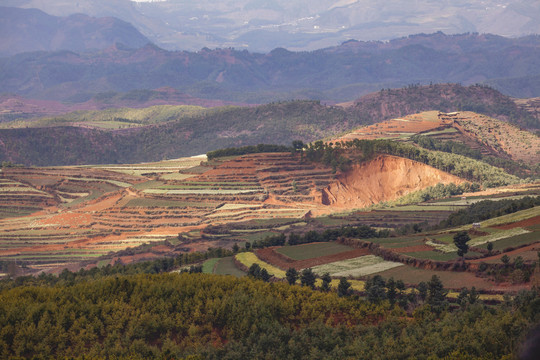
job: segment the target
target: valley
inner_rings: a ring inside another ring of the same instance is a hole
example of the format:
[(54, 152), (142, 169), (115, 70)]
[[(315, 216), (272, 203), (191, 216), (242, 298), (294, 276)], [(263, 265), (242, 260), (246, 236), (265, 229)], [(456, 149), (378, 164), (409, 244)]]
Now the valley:
[[(49, 167), (23, 167), (6, 164), (2, 169), (2, 190), (0, 194), (1, 234), (0, 260), (15, 274), (59, 273), (63, 268), (74, 270), (145, 261), (216, 248), (257, 249), (254, 253), (241, 252), (228, 258), (208, 260), (203, 266), (206, 272), (242, 274), (255, 262), (279, 279), (290, 266), (301, 270), (310, 266), (320, 275), (327, 271), (336, 276), (353, 276), (353, 285), (362, 290), (364, 279), (375, 274), (397, 278), (412, 286), (436, 274), (445, 280), (445, 285), (456, 290), (471, 283), (488, 294), (523, 289), (530, 280), (500, 274), (501, 257), (506, 254), (513, 261), (518, 257), (527, 264), (533, 262), (540, 245), (538, 205), (480, 223), (480, 227), (462, 226), (471, 236), (471, 249), (464, 262), (460, 262), (451, 238), (460, 227), (436, 227), (452, 214), (484, 201), (534, 204), (540, 193), (540, 184), (533, 178), (521, 179), (479, 160), (420, 148), (417, 136), (435, 143), (460, 144), (479, 156), (502, 157), (530, 169), (538, 165), (539, 140), (535, 135), (503, 122), (471, 112), (448, 113), (427, 111), (359, 128), (336, 138), (305, 145), (304, 149), (285, 152), (259, 152), (235, 155), (196, 156), (148, 163)], [(293, 250), (297, 246), (309, 253), (323, 244), (345, 247), (334, 254), (314, 251), (313, 258)], [(346, 236), (346, 230), (365, 227), (366, 234)], [(313, 243), (309, 245), (294, 245), (294, 241)], [(488, 243), (493, 244), (493, 250), (485, 250)]]
[(248, 0), (223, 2), (168, 0), (90, 0), (66, 1), (4, 0), (0, 10), (0, 359), (131, 359), (223, 360), (241, 359), (536, 360), (540, 351), (540, 60), (540, 5), (527, 1), (440, 2), (422, 0), (413, 2)]

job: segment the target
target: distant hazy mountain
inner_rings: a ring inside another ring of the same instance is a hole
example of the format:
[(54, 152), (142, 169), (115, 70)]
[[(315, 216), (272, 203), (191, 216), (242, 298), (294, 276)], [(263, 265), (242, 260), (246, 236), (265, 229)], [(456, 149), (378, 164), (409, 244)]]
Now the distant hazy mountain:
[(4, 5), (28, 8), (38, 8), (53, 15), (66, 16), (75, 13), (83, 13), (93, 16), (115, 16), (131, 23), (145, 35), (160, 46), (169, 49), (198, 50), (204, 47), (225, 47), (246, 48), (251, 51), (269, 51), (277, 46), (293, 50), (312, 50), (338, 44), (349, 39), (368, 40), (387, 40), (418, 33), (430, 33), (441, 31), (450, 34), (469, 32), (489, 33), (513, 37), (540, 33), (540, 1), (526, 0), (485, 0), (481, 1), (459, 0), (304, 0), (199, 0), (195, 1), (177, 0), (80, 0), (74, 1), (52, 0), (3, 0)]
[(130, 24), (117, 18), (109, 17), (96, 18), (81, 14), (77, 14), (64, 17), (51, 16), (38, 9), (24, 9), (9, 7), (0, 7), (0, 56), (11, 55), (23, 52), (40, 50), (44, 51), (67, 50), (81, 52), (81, 51), (102, 49), (117, 43), (122, 43), (129, 47), (140, 47), (150, 42), (149, 40)]
[(388, 42), (371, 42), (349, 41), (341, 45), (311, 52), (291, 52), (281, 48), (264, 54), (228, 49), (204, 49), (198, 52), (166, 51), (154, 45), (147, 45), (138, 49), (114, 46), (100, 52), (79, 54), (67, 51), (18, 54), (8, 58), (0, 58), (0, 92), (8, 92), (28, 97), (55, 100), (81, 102), (87, 101), (98, 93), (111, 92), (125, 92), (137, 89), (153, 89), (168, 86), (195, 97), (250, 103), (259, 103), (289, 99), (317, 99), (327, 101), (344, 101), (353, 99), (368, 92), (420, 83), (424, 84), (449, 82), (467, 84), (484, 83), (492, 80), (513, 79), (510, 95), (517, 96), (524, 92), (531, 96), (538, 96), (540, 68), (540, 35), (514, 39), (491, 35), (447, 35), (438, 33), (430, 35), (416, 35)]

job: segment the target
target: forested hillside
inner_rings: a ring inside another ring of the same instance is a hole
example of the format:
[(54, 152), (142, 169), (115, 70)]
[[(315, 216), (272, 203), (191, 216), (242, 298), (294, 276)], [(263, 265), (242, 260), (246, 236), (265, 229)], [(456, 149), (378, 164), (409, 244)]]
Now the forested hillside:
[(408, 313), (397, 305), (391, 306), (388, 301), (375, 300), (365, 301), (353, 296), (314, 290), (306, 286), (291, 286), (284, 282), (270, 283), (251, 279), (198, 274), (134, 275), (99, 276), (95, 279), (79, 278), (65, 271), (56, 285), (47, 285), (46, 276), (33, 281), (3, 282), (0, 294), (0, 349), (3, 358), (14, 357), (29, 358), (38, 354), (42, 357), (98, 358), (161, 358), (218, 359), (341, 359), (345, 358), (416, 359), (499, 359), (519, 352), (529, 329), (539, 319), (538, 298), (534, 292), (525, 292), (503, 305), (486, 308), (473, 297), (463, 302), (462, 309), (448, 312), (439, 300), (444, 291), (437, 279), (433, 279), (426, 291), (426, 297), (415, 295), (416, 310)]
[(399, 89), (384, 89), (378, 92), (364, 96), (353, 102), (345, 104), (358, 116), (365, 118), (388, 119), (429, 110), (437, 110), (445, 112), (464, 111), (472, 111), (516, 124), (522, 127), (536, 129), (540, 128), (540, 121), (516, 104), (513, 99), (490, 87), (481, 85), (463, 86), (456, 84), (435, 84), (427, 86), (412, 85)]

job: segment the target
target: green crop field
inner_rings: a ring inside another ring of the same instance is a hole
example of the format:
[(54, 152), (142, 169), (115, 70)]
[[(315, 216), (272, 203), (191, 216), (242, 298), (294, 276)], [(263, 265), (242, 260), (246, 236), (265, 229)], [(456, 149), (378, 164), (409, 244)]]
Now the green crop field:
[(313, 220), (314, 221), (321, 224), (321, 225), (329, 227), (335, 227), (342, 226), (350, 224), (350, 221), (346, 219), (334, 217), (326, 216), (322, 217), (318, 217)]
[(12, 208), (6, 207), (0, 207), (0, 218), (12, 218), (29, 215), (37, 211), (41, 210), (40, 208), (28, 207), (16, 207)]
[(219, 259), (214, 268), (214, 273), (220, 275), (232, 275), (237, 277), (241, 277), (246, 275), (246, 274), (235, 266), (233, 257), (231, 256), (232, 257), (227, 257)]
[(165, 173), (159, 177), (164, 180), (175, 180), (179, 181), (188, 179), (189, 178), (196, 176), (192, 174), (186, 174), (175, 172), (171, 172), (173, 173)]
[(274, 236), (278, 235), (278, 233), (270, 231), (264, 231), (260, 232), (248, 233), (239, 234), (238, 238), (243, 239), (250, 242), (263, 240), (267, 237)]
[[(524, 210), (519, 211), (514, 213), (483, 221), (481, 223), (482, 230), (487, 227), (512, 223), (528, 219), (533, 217), (540, 216), (540, 205), (532, 208)], [(452, 229), (451, 231), (469, 230), (472, 225), (465, 225), (460, 227)]]
[[(530, 232), (506, 238), (493, 242), (493, 250), (503, 250), (509, 247), (517, 247), (532, 244), (540, 241), (540, 232)], [(487, 249), (487, 243), (481, 245), (478, 247)]]
[[(406, 253), (404, 254), (412, 257), (422, 259), (428, 259), (438, 261), (449, 261), (454, 260), (460, 258), (457, 254), (457, 249), (456, 252), (449, 252), (427, 251), (422, 251)], [(480, 256), (482, 256), (482, 254), (470, 251), (466, 254), (466, 258)]]
[(453, 260), (458, 258), (457, 253), (458, 252), (447, 252), (427, 251), (417, 251), (419, 252), (414, 252), (406, 253), (404, 254), (415, 258), (424, 259), (429, 259), (439, 261), (448, 261)]
[(365, 276), (381, 272), (390, 269), (394, 267), (403, 266), (401, 263), (386, 261), (378, 256), (370, 255), (366, 255), (360, 257), (326, 264), (313, 267), (312, 269), (316, 274), (321, 275), (328, 273), (334, 277), (340, 277), (342, 276), (346, 277), (350, 276), (357, 277)]
[(210, 274), (214, 272), (214, 268), (216, 264), (220, 259), (218, 258), (212, 258), (203, 262), (202, 267), (202, 272), (208, 274)]
[(251, 220), (245, 223), (248, 228), (251, 223), (255, 227), (262, 228), (260, 227), (265, 227), (269, 229), (271, 228), (275, 228), (289, 224), (294, 224), (303, 222), (304, 221), (296, 218), (284, 217), (279, 218), (275, 218), (259, 219)]
[(425, 236), (406, 236), (402, 237), (398, 237), (378, 238), (364, 239), (364, 241), (368, 241), (374, 243), (379, 244), (386, 248), (398, 248), (402, 247), (422, 245), (424, 240)]
[(488, 235), (474, 238), (468, 242), (469, 246), (477, 246), (485, 244), (489, 242), (494, 242), (516, 236), (530, 233), (530, 231), (519, 227), (507, 230), (502, 230), (492, 233)]
[(423, 136), (430, 136), (443, 134), (456, 133), (458, 130), (455, 128), (451, 127), (443, 130), (427, 132), (428, 133), (422, 133)]
[(315, 258), (323, 256), (336, 254), (353, 250), (353, 248), (348, 246), (332, 242), (327, 242), (323, 243), (314, 243), (291, 246), (285, 246), (277, 249), (276, 251), (292, 259), (297, 260), (303, 260)]

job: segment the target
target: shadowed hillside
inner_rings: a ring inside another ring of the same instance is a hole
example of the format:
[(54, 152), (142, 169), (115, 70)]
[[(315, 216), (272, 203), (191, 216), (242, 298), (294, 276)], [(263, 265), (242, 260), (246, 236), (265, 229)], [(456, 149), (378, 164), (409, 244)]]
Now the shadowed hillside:
[(349, 106), (326, 106), (316, 101), (296, 101), (270, 104), (253, 107), (226, 107), (207, 110), (188, 110), (184, 107), (172, 108), (165, 107), (150, 109), (77, 113), (66, 116), (37, 122), (41, 128), (31, 128), (33, 121), (17, 123), (18, 129), (0, 129), (0, 160), (29, 165), (52, 165), (106, 163), (132, 163), (201, 154), (220, 148), (267, 143), (270, 138), (274, 144), (287, 145), (297, 139), (308, 142), (346, 132), (359, 126), (376, 123), (386, 119), (402, 116), (405, 111), (395, 104), (401, 105), (413, 113), (428, 110), (454, 111), (462, 109), (476, 109), (495, 118), (506, 120), (524, 126), (538, 127), (538, 121), (529, 113), (518, 108), (511, 99), (490, 88), (478, 86), (451, 85), (415, 86), (397, 90), (386, 90), (363, 97)]

